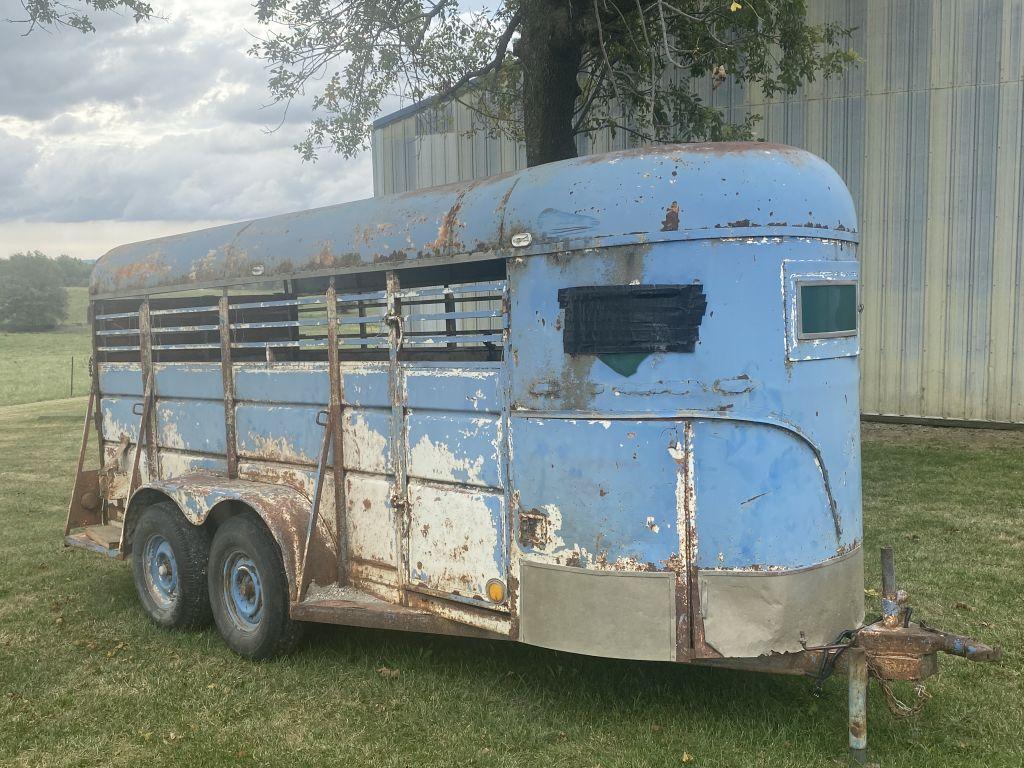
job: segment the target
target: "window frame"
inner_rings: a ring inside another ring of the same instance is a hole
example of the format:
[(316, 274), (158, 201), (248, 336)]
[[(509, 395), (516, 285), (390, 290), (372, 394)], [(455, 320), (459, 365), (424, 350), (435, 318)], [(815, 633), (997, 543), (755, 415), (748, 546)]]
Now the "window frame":
[[(796, 338), (800, 341), (822, 339), (845, 338), (858, 336), (860, 332), (860, 286), (858, 281), (853, 279), (815, 279), (803, 280), (797, 277), (795, 281), (796, 319), (797, 331)], [(803, 328), (804, 317), (803, 312), (803, 287), (830, 286), (834, 287), (849, 286), (854, 286), (854, 325), (852, 329), (820, 332), (806, 332)]]
[(800, 338), (799, 285), (818, 282), (830, 284), (854, 282), (857, 286), (858, 315), (861, 307), (860, 264), (854, 259), (831, 259), (813, 258), (816, 254), (808, 254), (811, 258), (789, 258), (782, 261), (781, 277), (783, 302), (785, 359), (790, 363), (858, 356), (860, 352), (860, 317), (857, 317), (857, 332), (809, 338)]

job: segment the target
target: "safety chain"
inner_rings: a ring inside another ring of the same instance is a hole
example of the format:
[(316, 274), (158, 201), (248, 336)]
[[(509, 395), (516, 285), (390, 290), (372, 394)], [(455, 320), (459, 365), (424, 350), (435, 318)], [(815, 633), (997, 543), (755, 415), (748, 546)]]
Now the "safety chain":
[(874, 664), (868, 658), (868, 668), (872, 676), (876, 678), (885, 696), (886, 703), (892, 715), (898, 719), (905, 719), (918, 715), (933, 696), (927, 691), (924, 682), (915, 683), (914, 690), (918, 700), (912, 707), (899, 699), (893, 691), (890, 683), (881, 676)]
[[(907, 704), (898, 697), (893, 690), (890, 682), (884, 679), (879, 669), (868, 657), (867, 662), (870, 676), (876, 679), (884, 694), (887, 706), (894, 717), (904, 719), (918, 715), (932, 697), (922, 682), (915, 684), (914, 689), (917, 699), (913, 706)], [(821, 697), (824, 683), (834, 672), (836, 664), (843, 653), (853, 645), (860, 629), (843, 631), (832, 644), (816, 649), (824, 652), (822, 663), (818, 671), (813, 677), (812, 696)], [(865, 627), (876, 622), (864, 622)], [(922, 627), (929, 629), (925, 623), (921, 622)]]
[[(829, 645), (816, 649), (824, 652), (821, 665), (818, 671), (813, 677), (812, 695), (819, 698), (822, 694), (824, 682), (833, 674), (837, 663), (842, 654), (851, 647), (861, 629), (875, 622), (865, 622), (861, 628), (845, 630)], [(806, 646), (803, 647), (808, 650)]]

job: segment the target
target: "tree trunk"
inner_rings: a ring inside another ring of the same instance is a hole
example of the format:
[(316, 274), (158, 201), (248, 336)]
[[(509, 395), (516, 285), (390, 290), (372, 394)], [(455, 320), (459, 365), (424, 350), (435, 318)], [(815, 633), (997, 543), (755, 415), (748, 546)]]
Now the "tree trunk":
[(575, 105), (580, 92), (577, 78), (583, 51), (581, 9), (577, 3), (570, 0), (522, 0), (523, 20), (520, 39), (515, 47), (523, 69), (523, 115), (527, 165), (532, 166), (577, 156), (573, 124)]

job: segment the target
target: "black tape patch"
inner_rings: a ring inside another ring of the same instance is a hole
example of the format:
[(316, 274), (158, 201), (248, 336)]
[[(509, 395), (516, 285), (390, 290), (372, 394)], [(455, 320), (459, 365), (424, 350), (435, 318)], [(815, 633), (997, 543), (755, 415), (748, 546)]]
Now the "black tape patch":
[(569, 355), (668, 352), (692, 353), (699, 338), (699, 327), (708, 305), (701, 284), (655, 284), (650, 285), (584, 286), (559, 289), (558, 302), (565, 311), (563, 350)]

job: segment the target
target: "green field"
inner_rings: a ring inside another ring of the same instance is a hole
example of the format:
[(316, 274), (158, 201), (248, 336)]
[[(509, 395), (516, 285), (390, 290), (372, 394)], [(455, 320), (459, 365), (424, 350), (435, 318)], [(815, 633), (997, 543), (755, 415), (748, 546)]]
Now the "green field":
[[(87, 323), (88, 288), (73, 287), (68, 289), (68, 315), (64, 324), (54, 331), (37, 333), (0, 333), (0, 406), (36, 402), (87, 394), (89, 390), (88, 362), (91, 352)], [(71, 376), (72, 358), (74, 358), (74, 392), (71, 391)]]
[[(586, 658), (497, 642), (327, 627), (316, 629), (292, 657), (254, 665), (227, 652), (214, 630), (178, 634), (157, 630), (141, 615), (127, 565), (60, 546), (61, 528), (85, 401), (81, 399), (0, 409), (0, 684), (0, 766), (249, 766), (600, 766), (833, 766), (846, 764), (846, 681), (832, 678), (816, 699), (807, 680), (679, 666)], [(887, 712), (878, 688), (872, 689), (869, 728), (873, 759), (885, 766), (1020, 766), (1024, 760), (1024, 702), (1022, 657), (1024, 601), (1024, 434), (872, 427), (866, 430), (864, 454), (869, 588), (877, 586), (877, 549), (884, 541), (896, 545), (898, 571), (921, 619), (1006, 646), (1002, 665), (976, 665), (944, 656), (941, 674), (927, 685), (934, 698), (918, 718), (899, 722)]]

